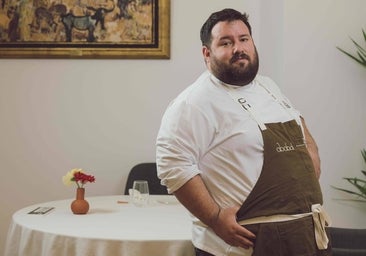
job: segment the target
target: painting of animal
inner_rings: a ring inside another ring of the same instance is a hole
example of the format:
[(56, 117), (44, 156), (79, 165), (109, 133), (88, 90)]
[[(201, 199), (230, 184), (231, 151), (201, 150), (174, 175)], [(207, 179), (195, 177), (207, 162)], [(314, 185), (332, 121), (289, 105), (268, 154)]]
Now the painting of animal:
[(0, 0), (0, 57), (31, 57), (60, 58), (65, 57), (70, 58), (104, 58), (125, 57), (140, 58), (140, 56), (155, 58), (169, 58), (170, 0)]
[(61, 15), (61, 20), (65, 28), (66, 38), (67, 43), (72, 41), (72, 33), (73, 29), (81, 30), (83, 31), (87, 31), (88, 33), (87, 41), (90, 42), (94, 42), (96, 39), (94, 35), (94, 31), (96, 26), (96, 22), (95, 15), (90, 16), (92, 15), (76, 16), (70, 12), (65, 15)]
[(105, 18), (106, 14), (111, 12), (114, 10), (115, 6), (113, 3), (113, 7), (109, 9), (108, 9), (101, 7), (97, 8), (90, 6), (85, 7), (87, 8), (87, 9), (95, 12), (93, 16), (93, 19), (94, 17), (96, 21), (95, 26), (97, 26), (100, 22), (101, 28), (101, 29), (105, 30)]
[(32, 23), (30, 24), (31, 28), (42, 33), (48, 33), (55, 30), (56, 24), (53, 19), (52, 13), (46, 8), (44, 7), (37, 7), (34, 13), (34, 19)]

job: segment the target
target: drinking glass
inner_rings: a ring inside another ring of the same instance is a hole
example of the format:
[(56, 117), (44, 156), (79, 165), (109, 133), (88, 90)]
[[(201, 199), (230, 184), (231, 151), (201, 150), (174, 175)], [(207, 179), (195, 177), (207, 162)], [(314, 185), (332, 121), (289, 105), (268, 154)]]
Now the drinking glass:
[(148, 182), (145, 180), (136, 180), (135, 182), (134, 180), (132, 191), (132, 201), (134, 205), (139, 206), (143, 206), (147, 205), (149, 197), (149, 191)]

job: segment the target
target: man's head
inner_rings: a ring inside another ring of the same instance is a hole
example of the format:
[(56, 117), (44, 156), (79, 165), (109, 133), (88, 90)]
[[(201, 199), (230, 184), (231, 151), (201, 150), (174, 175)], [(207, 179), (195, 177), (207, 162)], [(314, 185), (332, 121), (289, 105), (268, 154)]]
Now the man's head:
[(204, 24), (201, 29), (200, 38), (201, 36), (203, 54), (208, 68), (217, 78), (226, 83), (241, 86), (248, 84), (254, 79), (258, 71), (259, 64), (257, 51), (252, 36), (251, 26), (248, 21), (248, 16), (232, 9), (225, 9), (221, 11), (213, 13)]

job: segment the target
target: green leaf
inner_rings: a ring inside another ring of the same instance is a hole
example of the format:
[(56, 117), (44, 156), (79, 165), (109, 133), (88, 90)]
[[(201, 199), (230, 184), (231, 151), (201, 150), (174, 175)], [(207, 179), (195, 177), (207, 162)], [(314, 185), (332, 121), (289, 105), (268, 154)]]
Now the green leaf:
[(359, 53), (361, 52), (357, 52), (358, 55), (360, 60), (363, 62), (361, 63), (366, 63), (366, 58), (365, 60), (366, 55), (365, 57), (363, 56), (361, 56), (363, 55)]
[[(366, 67), (366, 49), (362, 47), (359, 43), (357, 43), (354, 39), (350, 38), (350, 39), (356, 47), (357, 51), (357, 56), (354, 55), (344, 50), (339, 47), (335, 47), (339, 50), (363, 66)], [(362, 29), (364, 40), (366, 43), (366, 33), (364, 29)], [(366, 163), (366, 156), (364, 156), (365, 161)]]
[(343, 178), (345, 179), (354, 186), (362, 193), (366, 195), (366, 181), (356, 178)]
[(360, 64), (366, 67), (366, 63), (362, 62), (362, 60), (360, 60), (356, 57), (342, 49), (338, 47), (336, 47), (336, 48), (351, 58)]
[(349, 190), (337, 187), (332, 186), (334, 189), (345, 192), (351, 194), (359, 196), (366, 199), (366, 196), (356, 192)]
[(366, 200), (360, 199), (335, 199), (335, 200), (350, 201), (357, 202), (366, 203)]
[(344, 179), (348, 180), (349, 182), (356, 183), (357, 185), (358, 182), (366, 184), (366, 180), (364, 180), (357, 178), (353, 178), (345, 177)]
[(366, 164), (366, 149), (362, 149), (361, 152), (362, 155), (365, 162)]
[[(339, 187), (331, 186), (333, 188), (340, 191), (351, 194), (351, 195), (355, 195), (361, 198), (363, 198), (362, 199), (358, 201), (366, 202), (364, 199), (366, 199), (366, 180), (355, 177), (353, 178), (347, 177), (343, 177), (343, 179), (344, 179), (352, 185), (357, 191), (347, 190), (349, 189), (344, 189)], [(366, 164), (366, 150), (365, 148), (360, 151), (365, 162)], [(362, 170), (361, 169), (361, 173), (365, 176), (366, 176), (366, 171)], [(364, 31), (363, 30), (364, 35), (366, 35)], [(343, 199), (346, 200), (351, 200), (349, 199)]]
[(351, 38), (350, 37), (351, 40), (355, 45), (358, 50), (363, 54), (365, 54), (366, 52), (366, 50), (361, 47), (356, 41)]

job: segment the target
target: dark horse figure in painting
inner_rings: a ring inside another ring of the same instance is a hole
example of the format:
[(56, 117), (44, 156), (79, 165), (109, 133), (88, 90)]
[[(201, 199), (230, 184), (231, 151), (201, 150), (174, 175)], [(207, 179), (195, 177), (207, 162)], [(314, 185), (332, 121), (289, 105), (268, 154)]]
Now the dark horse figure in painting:
[(62, 23), (64, 24), (66, 35), (66, 41), (71, 43), (72, 39), (72, 31), (74, 28), (79, 30), (88, 31), (88, 35), (87, 40), (89, 42), (94, 42), (96, 39), (94, 33), (96, 27), (100, 22), (101, 29), (105, 30), (105, 15), (113, 11), (115, 7), (114, 3), (112, 8), (108, 9), (102, 7), (96, 8), (87, 5), (87, 9), (94, 11), (94, 14), (92, 15), (76, 16), (70, 12), (66, 14), (61, 16)]
[(90, 15), (80, 16), (76, 16), (72, 13), (68, 13), (64, 15), (63, 14), (61, 19), (64, 26), (65, 27), (66, 39), (67, 43), (72, 41), (72, 31), (74, 28), (80, 30), (84, 31), (88, 31), (88, 35), (87, 40), (89, 42), (94, 42), (96, 39), (94, 35), (95, 25), (96, 27), (96, 21), (95, 17)]

